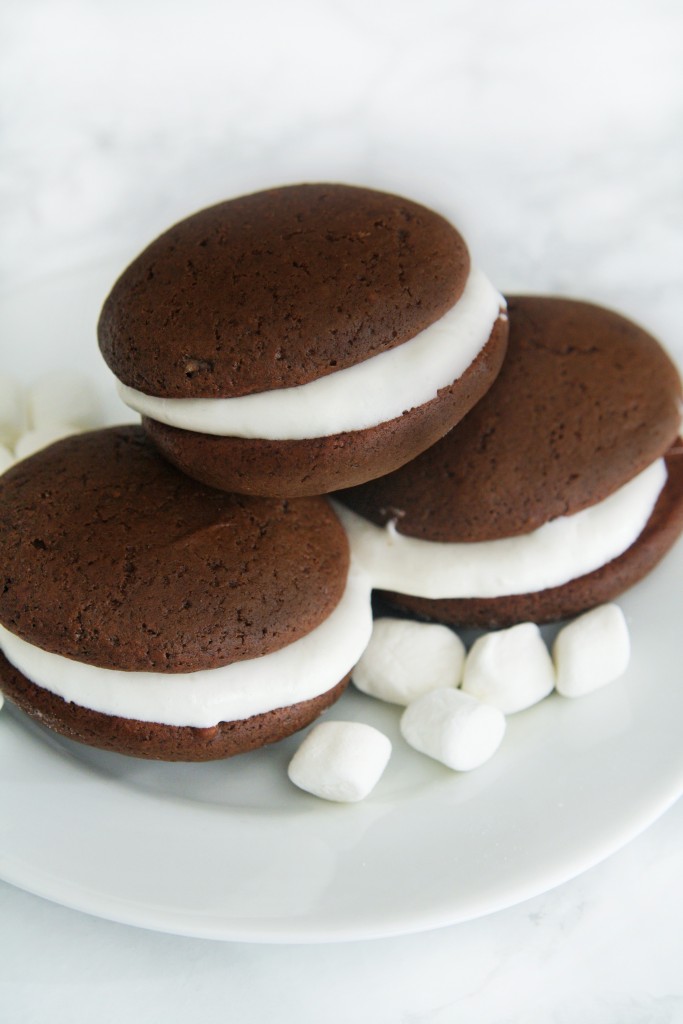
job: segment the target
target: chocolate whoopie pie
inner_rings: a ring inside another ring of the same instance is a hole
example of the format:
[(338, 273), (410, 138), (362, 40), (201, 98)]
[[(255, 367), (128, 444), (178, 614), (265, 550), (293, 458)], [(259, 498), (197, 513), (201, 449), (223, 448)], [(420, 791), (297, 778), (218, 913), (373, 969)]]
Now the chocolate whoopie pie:
[(480, 271), (471, 268), (467, 246), (455, 228), (435, 212), (406, 199), (363, 188), (330, 184), (301, 184), (244, 196), (195, 213), (160, 236), (123, 272), (104, 304), (98, 329), (101, 352), (118, 380), (122, 400), (142, 414), (145, 430), (163, 454), (183, 472), (211, 486), (240, 493), (288, 497), (323, 493), (358, 484), (398, 468), (435, 442), (477, 402), (498, 373), (507, 343), (507, 321), (501, 314), (503, 300)]
[(188, 479), (160, 457), (139, 426), (114, 428), (71, 437), (17, 464), (0, 478), (0, 649), (0, 688), (8, 699), (49, 728), (91, 746), (145, 758), (197, 761), (228, 757), (275, 741), (305, 726), (339, 697), (371, 631), (368, 586), (349, 570), (348, 539), (329, 505), (322, 497), (288, 500), (229, 495)]
[(566, 617), (612, 599), (645, 575), (667, 552), (683, 528), (683, 446), (677, 436), (680, 424), (681, 385), (676, 369), (658, 343), (642, 329), (618, 314), (588, 303), (548, 297), (519, 296), (509, 299), (510, 331), (508, 353), (501, 373), (487, 394), (455, 429), (411, 463), (383, 478), (338, 494), (341, 511), (360, 553), (373, 565), (374, 582), (391, 604), (427, 618), (458, 625), (492, 628), (527, 620), (542, 622)]

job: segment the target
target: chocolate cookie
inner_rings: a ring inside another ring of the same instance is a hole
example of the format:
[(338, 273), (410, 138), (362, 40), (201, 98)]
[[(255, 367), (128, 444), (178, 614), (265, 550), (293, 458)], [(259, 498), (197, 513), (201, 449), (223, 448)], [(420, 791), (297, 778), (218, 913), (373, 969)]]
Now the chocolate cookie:
[[(340, 524), (324, 499), (281, 500), (224, 494), (187, 479), (158, 455), (140, 427), (123, 427), (70, 437), (17, 464), (0, 479), (0, 549), (3, 579), (0, 597), (0, 685), (6, 696), (46, 725), (82, 742), (141, 757), (194, 760), (224, 757), (268, 743), (306, 725), (341, 694), (354, 659), (362, 652), (368, 598), (350, 585), (348, 544)], [(316, 649), (330, 641), (332, 666), (319, 673), (323, 659)]]
[[(587, 303), (555, 298), (515, 297), (509, 300), (510, 333), (507, 358), (495, 384), (463, 421), (437, 444), (394, 474), (336, 495), (341, 503), (356, 514), (348, 520), (369, 549), (375, 544), (382, 584), (395, 604), (440, 621), (491, 628), (529, 619), (540, 622), (561, 618), (617, 596), (652, 568), (674, 542), (683, 527), (683, 471), (679, 430), (681, 385), (675, 367), (653, 337), (620, 315)], [(407, 565), (421, 553), (434, 562), (438, 583)], [(457, 560), (450, 579), (444, 558)]]
[(435, 442), (470, 409), (495, 379), (505, 352), (508, 324), (500, 315), (502, 299), (479, 271), (471, 270), (467, 247), (456, 229), (432, 210), (396, 196), (343, 185), (297, 185), (241, 197), (197, 213), (157, 238), (122, 274), (104, 304), (98, 330), (101, 352), (118, 380), (123, 400), (143, 415), (145, 428), (163, 453), (183, 471), (215, 487), (245, 493), (279, 496), (318, 494), (359, 483), (395, 469)]

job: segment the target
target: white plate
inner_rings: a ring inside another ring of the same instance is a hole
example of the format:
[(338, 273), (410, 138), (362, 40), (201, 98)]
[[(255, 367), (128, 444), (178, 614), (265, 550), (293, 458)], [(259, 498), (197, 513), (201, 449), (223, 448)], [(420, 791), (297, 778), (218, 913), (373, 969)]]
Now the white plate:
[[(91, 750), (50, 735), (6, 705), (0, 717), (0, 878), (71, 907), (118, 921), (181, 934), (248, 941), (316, 942), (396, 935), (458, 922), (509, 906), (565, 881), (609, 855), (655, 820), (683, 792), (683, 771), (680, 612), (683, 548), (680, 544), (662, 565), (621, 600), (632, 632), (633, 656), (627, 675), (600, 692), (573, 702), (556, 696), (512, 718), (501, 750), (489, 763), (471, 774), (457, 775), (405, 747), (398, 733), (398, 710), (349, 692), (327, 717), (364, 720), (386, 731), (394, 743), (393, 759), (374, 793), (362, 805), (328, 805), (294, 789), (286, 779), (286, 765), (301, 737), (235, 760), (205, 765), (157, 765)], [(112, 273), (110, 266), (32, 286), (0, 303), (0, 338), (17, 340), (15, 369), (27, 380), (43, 351), (52, 367), (80, 364), (101, 378), (103, 393), (110, 387), (94, 353), (94, 320)], [(109, 418), (117, 417), (116, 399), (109, 399)]]

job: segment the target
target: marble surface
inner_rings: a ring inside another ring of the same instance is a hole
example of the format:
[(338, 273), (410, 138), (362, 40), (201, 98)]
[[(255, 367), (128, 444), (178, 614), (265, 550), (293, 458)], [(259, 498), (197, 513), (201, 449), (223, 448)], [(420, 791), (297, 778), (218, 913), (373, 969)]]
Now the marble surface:
[[(121, 0), (112, 6), (79, 0), (6, 0), (0, 11), (0, 236), (0, 297), (45, 276), (133, 253), (172, 221), (212, 201), (267, 185), (300, 180), (336, 179), (394, 189), (435, 206), (458, 222), (477, 260), (503, 291), (539, 291), (580, 296), (619, 308), (653, 330), (683, 363), (683, 134), (683, 67), (680, 60), (683, 8), (668, 0), (557, 4), (534, 2), (338, 0), (236, 3)], [(0, 883), (0, 1017), (9, 1024), (122, 1020), (147, 1024), (195, 1019), (261, 1020), (440, 1024), (454, 1020), (643, 1024), (683, 1021), (683, 983), (681, 979), (683, 809), (680, 804), (611, 859), (550, 893), (480, 920), (412, 937), (326, 946), (259, 946), (186, 939), (118, 925), (67, 910)], [(21, 338), (1, 336), (2, 366), (11, 368)]]

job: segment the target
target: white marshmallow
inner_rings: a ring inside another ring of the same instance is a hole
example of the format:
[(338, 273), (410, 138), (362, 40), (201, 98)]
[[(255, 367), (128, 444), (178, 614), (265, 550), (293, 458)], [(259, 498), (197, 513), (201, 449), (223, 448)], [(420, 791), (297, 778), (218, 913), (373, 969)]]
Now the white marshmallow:
[(15, 461), (13, 454), (8, 448), (1, 444), (0, 445), (0, 474), (10, 467)]
[(78, 432), (77, 428), (70, 424), (63, 423), (46, 426), (28, 431), (20, 436), (15, 447), (15, 457), (17, 461), (27, 457), (61, 439)]
[(625, 672), (630, 659), (630, 641), (628, 629), (623, 613), (617, 604), (607, 604), (594, 609), (578, 617), (560, 630), (553, 645), (553, 655), (556, 671), (556, 690), (565, 697), (578, 697), (593, 691), (617, 678)]
[(476, 640), (465, 661), (462, 689), (479, 699), (495, 706), (505, 714), (510, 714), (524, 709), (547, 697), (554, 688), (555, 676), (553, 663), (537, 625), (533, 623), (522, 623), (507, 629), (486, 634)]
[(102, 421), (101, 404), (94, 385), (89, 378), (75, 371), (54, 371), (41, 376), (29, 387), (27, 397), (30, 424), (34, 430), (69, 423), (77, 430), (86, 430), (100, 426)]
[(25, 407), (23, 392), (19, 382), (11, 376), (2, 374), (0, 378), (0, 442), (7, 446), (12, 448), (21, 432), (26, 428)]
[(465, 655), (465, 647), (459, 637), (446, 626), (392, 618), (380, 618), (375, 621), (369, 644), (352, 674), (352, 679), (357, 688), (369, 695), (391, 703), (406, 705), (426, 692), (438, 688), (458, 685), (461, 679)]
[(389, 760), (392, 748), (390, 740), (375, 728), (359, 722), (330, 721), (316, 725), (304, 740), (289, 764), (288, 773), (290, 780), (301, 789), (324, 799), (340, 802), (356, 802), (366, 797), (378, 782)]
[(498, 709), (456, 689), (448, 687), (432, 691), (422, 696), (408, 706), (401, 717), (400, 727), (403, 737), (415, 749), (443, 763), (449, 768), (460, 771), (469, 771), (486, 762), (497, 750), (505, 733), (506, 723), (503, 713)]

